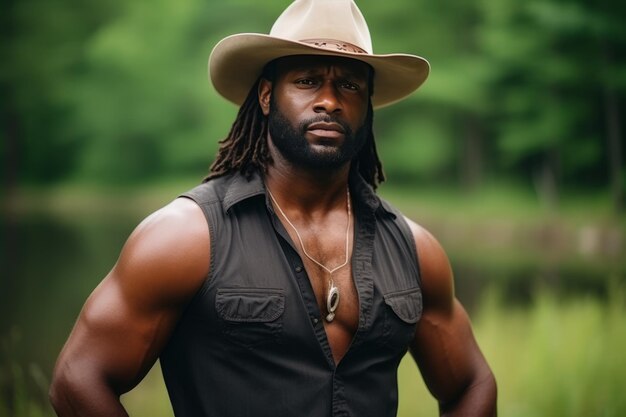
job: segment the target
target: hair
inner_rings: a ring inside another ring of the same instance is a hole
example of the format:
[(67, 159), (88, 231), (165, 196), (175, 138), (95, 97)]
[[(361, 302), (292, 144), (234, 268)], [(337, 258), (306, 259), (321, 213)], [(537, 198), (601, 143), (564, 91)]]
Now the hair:
[[(271, 81), (275, 80), (275, 61), (272, 61), (265, 67), (261, 76), (254, 84), (240, 109), (227, 137), (220, 141), (216, 157), (209, 170), (209, 174), (204, 178), (203, 182), (238, 171), (249, 179), (255, 172), (265, 173), (272, 160), (267, 143), (268, 129), (268, 119), (263, 113), (258, 100), (258, 87), (262, 77)], [(362, 148), (353, 159), (351, 169), (358, 171), (367, 183), (371, 185), (374, 189), (385, 180), (382, 164), (378, 156), (373, 131), (373, 108), (370, 95), (373, 94), (373, 70), (370, 75), (369, 86), (370, 96), (366, 121), (366, 140)]]

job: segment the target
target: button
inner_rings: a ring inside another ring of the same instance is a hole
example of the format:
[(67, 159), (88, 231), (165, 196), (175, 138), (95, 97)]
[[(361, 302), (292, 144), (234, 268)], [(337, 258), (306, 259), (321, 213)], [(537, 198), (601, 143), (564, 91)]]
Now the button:
[(302, 272), (303, 269), (302, 266), (296, 266), (295, 269), (296, 272), (298, 273)]
[(319, 321), (319, 319), (315, 317), (313, 317), (312, 321), (314, 325), (318, 323)]

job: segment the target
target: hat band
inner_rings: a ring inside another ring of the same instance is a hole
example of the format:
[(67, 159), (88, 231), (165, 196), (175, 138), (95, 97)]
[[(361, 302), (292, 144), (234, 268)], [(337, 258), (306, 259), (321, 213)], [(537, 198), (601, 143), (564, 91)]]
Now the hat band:
[(345, 52), (357, 53), (362, 54), (367, 54), (367, 51), (364, 50), (353, 44), (337, 40), (331, 39), (307, 39), (301, 40), (299, 42), (313, 45), (319, 48), (331, 50), (335, 50)]

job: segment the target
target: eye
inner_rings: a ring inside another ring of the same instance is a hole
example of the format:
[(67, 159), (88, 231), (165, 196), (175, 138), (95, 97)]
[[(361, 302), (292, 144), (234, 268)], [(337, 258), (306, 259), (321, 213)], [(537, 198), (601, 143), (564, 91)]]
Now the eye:
[(315, 85), (315, 81), (313, 79), (307, 78), (300, 78), (302, 79), (297, 79), (295, 82), (296, 85), (301, 86), (306, 86), (306, 87)]
[(360, 90), (360, 86), (356, 83), (352, 82), (348, 80), (343, 80), (339, 83), (342, 88), (354, 91), (356, 91)]

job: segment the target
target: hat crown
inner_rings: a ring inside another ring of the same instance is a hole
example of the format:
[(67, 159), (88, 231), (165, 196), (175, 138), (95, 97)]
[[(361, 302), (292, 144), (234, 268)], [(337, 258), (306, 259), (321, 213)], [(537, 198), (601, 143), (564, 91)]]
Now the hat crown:
[(369, 54), (373, 54), (372, 42), (367, 24), (361, 12), (353, 0), (295, 0), (279, 17), (274, 24), (270, 32), (270, 36), (295, 41), (304, 41), (318, 39), (326, 39), (344, 42), (354, 45)]

